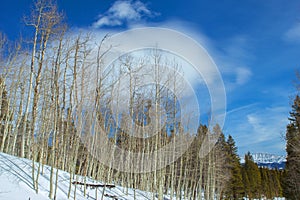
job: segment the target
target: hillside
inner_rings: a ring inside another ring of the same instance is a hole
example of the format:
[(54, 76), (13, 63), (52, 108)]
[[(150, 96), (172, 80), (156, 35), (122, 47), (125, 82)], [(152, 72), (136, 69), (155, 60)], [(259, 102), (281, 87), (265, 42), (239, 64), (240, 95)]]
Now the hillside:
[[(40, 175), (38, 187), (39, 187), (39, 192), (40, 193), (36, 194), (32, 186), (31, 165), (31, 161), (27, 159), (15, 157), (4, 153), (0, 153), (0, 200), (44, 200), (48, 199), (49, 189), (50, 166), (44, 166), (44, 173)], [(114, 187), (116, 188), (106, 189), (103, 194), (103, 199), (106, 200), (116, 199), (121, 200), (130, 200), (134, 199), (134, 193), (135, 191), (136, 199), (140, 200), (149, 199), (153, 199), (153, 194), (149, 192), (131, 189), (125, 190), (127, 189), (123, 187), (118, 186)], [(74, 199), (74, 194), (76, 195), (76, 200), (92, 199), (101, 199), (103, 188), (94, 189), (88, 187), (86, 191), (86, 198), (84, 195), (83, 186), (76, 185), (76, 192), (74, 193), (75, 187), (73, 184), (72, 186), (72, 190), (70, 199)], [(70, 174), (64, 171), (58, 170), (58, 182), (57, 195), (56, 199), (62, 200), (66, 200), (68, 191)], [(87, 183), (96, 184), (104, 184), (87, 178), (86, 181)], [(77, 180), (80, 182), (84, 182), (84, 178), (78, 175)], [(98, 197), (96, 198), (96, 191)], [(106, 196), (112, 196), (110, 197), (104, 197)], [(116, 198), (112, 198), (113, 195)], [(165, 197), (166, 200), (169, 198)]]

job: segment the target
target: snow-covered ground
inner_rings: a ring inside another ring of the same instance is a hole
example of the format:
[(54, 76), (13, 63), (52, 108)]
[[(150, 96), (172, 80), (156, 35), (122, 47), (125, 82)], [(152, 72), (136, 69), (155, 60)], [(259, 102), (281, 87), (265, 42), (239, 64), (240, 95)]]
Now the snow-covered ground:
[[(32, 184), (32, 180), (31, 161), (27, 159), (15, 157), (4, 153), (0, 153), (0, 200), (44, 200), (49, 199), (49, 190), (50, 166), (44, 166), (44, 173), (40, 174), (39, 181), (39, 191), (37, 195), (34, 190)], [(57, 200), (68, 200), (67, 195), (69, 187), (69, 182), (70, 174), (66, 172), (59, 170), (58, 173), (58, 179)], [(134, 189), (128, 189), (128, 194), (126, 194), (126, 189), (123, 187), (117, 186), (110, 189), (106, 188), (104, 194), (116, 196), (118, 200), (129, 200), (134, 199)], [(84, 197), (83, 186), (76, 185), (76, 190), (76, 200), (95, 199), (97, 190), (97, 199), (101, 199), (102, 193), (103, 188), (94, 189), (88, 188), (86, 193), (86, 197)], [(139, 200), (149, 199), (153, 199), (153, 193), (137, 190), (135, 191), (136, 199)], [(72, 184), (72, 190), (70, 199), (74, 199), (74, 194), (75, 186)], [(90, 179), (86, 179), (88, 183), (99, 183), (101, 182), (96, 182)], [(114, 198), (107, 197), (102, 198), (107, 200), (111, 200)], [(83, 181), (83, 177), (78, 177), (78, 181)], [(170, 198), (165, 197), (166, 200)]]
[[(39, 175), (39, 191), (37, 195), (34, 189), (33, 190), (32, 181), (31, 160), (15, 157), (4, 153), (0, 153), (0, 200), (48, 200), (50, 179), (50, 166), (44, 166), (44, 173)], [(83, 186), (78, 186), (72, 185), (72, 190), (70, 200), (74, 199), (74, 191), (76, 186), (76, 200), (92, 200), (101, 199), (103, 188), (93, 189), (87, 187), (86, 196), (84, 196)], [(68, 200), (67, 196), (69, 185), (70, 174), (64, 171), (58, 170), (58, 186), (56, 200)], [(125, 187), (117, 186), (110, 189), (106, 188), (103, 194), (114, 196), (116, 196), (118, 200), (134, 200), (134, 189), (129, 188), (127, 192)], [(139, 190), (135, 190), (135, 199), (140, 200), (153, 200), (153, 193)], [(86, 182), (96, 184), (104, 184), (87, 178)], [(75, 179), (83, 183), (83, 177), (79, 176)], [(113, 198), (104, 196), (103, 200), (112, 200)], [(163, 200), (169, 200), (170, 196), (165, 196)], [(284, 200), (284, 198), (274, 198), (277, 200)], [(97, 199), (96, 196), (96, 191), (97, 193)]]

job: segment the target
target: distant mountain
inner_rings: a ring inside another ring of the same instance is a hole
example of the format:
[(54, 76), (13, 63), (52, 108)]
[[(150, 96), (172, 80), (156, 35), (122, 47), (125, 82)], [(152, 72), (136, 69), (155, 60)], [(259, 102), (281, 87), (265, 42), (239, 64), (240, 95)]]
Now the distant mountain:
[(281, 156), (273, 154), (263, 153), (253, 153), (255, 154), (251, 154), (253, 158), (253, 160), (257, 163), (275, 163), (273, 162), (279, 163), (286, 162), (286, 158), (285, 156)]
[[(284, 169), (285, 167), (286, 162), (286, 158), (287, 157), (278, 155), (266, 153), (253, 153), (250, 155), (252, 155), (254, 162), (258, 164), (259, 167), (266, 167), (270, 169)], [(241, 158), (241, 163), (245, 163), (244, 158)]]

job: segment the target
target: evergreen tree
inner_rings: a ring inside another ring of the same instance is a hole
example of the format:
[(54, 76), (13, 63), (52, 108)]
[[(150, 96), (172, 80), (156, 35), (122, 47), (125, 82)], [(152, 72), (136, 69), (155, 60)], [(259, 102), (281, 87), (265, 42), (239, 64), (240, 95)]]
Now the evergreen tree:
[(8, 118), (8, 100), (6, 87), (5, 82), (3, 78), (0, 78), (0, 90), (1, 98), (0, 111), (0, 115), (1, 121), (5, 119), (7, 116)]
[(227, 142), (227, 154), (230, 172), (231, 177), (228, 183), (227, 190), (227, 195), (225, 195), (229, 197), (229, 199), (239, 199), (243, 197), (243, 190), (244, 188), (242, 178), (241, 168), (240, 161), (239, 157), (237, 153), (237, 148), (235, 144), (235, 142), (231, 135), (229, 135)]
[(9, 107), (10, 107), (9, 102), (8, 96), (8, 92), (6, 89), (5, 78), (4, 80), (1, 76), (0, 78), (0, 124), (0, 151), (4, 151), (5, 147), (7, 147), (11, 132), (12, 128), (11, 122), (12, 120), (12, 114)]
[(259, 169), (256, 163), (254, 163), (253, 159), (249, 151), (245, 156), (245, 164), (244, 166), (245, 174), (249, 182), (248, 183), (247, 182), (245, 186), (247, 189), (246, 194), (248, 195), (249, 199), (257, 198), (261, 198), (260, 197), (261, 190), (260, 192), (261, 186), (261, 178)]
[(284, 182), (284, 196), (288, 199), (294, 200), (299, 199), (300, 199), (300, 168), (300, 97), (297, 95), (292, 106), (292, 111), (290, 112), (290, 116), (289, 118), (290, 122), (287, 127), (286, 136), (286, 142), (287, 140), (286, 147), (287, 155), (286, 172)]
[(250, 191), (250, 183), (247, 172), (245, 168), (245, 164), (242, 168), (242, 174), (244, 189), (244, 197), (249, 197)]
[(269, 199), (273, 196), (271, 193), (271, 191), (273, 187), (271, 187), (269, 170), (266, 168), (260, 168), (261, 182), (261, 194)]
[(271, 191), (272, 197), (282, 197), (282, 187), (280, 181), (280, 174), (278, 170), (277, 169), (275, 170), (270, 170), (269, 172), (270, 176), (269, 176), (271, 180), (270, 183), (271, 181)]

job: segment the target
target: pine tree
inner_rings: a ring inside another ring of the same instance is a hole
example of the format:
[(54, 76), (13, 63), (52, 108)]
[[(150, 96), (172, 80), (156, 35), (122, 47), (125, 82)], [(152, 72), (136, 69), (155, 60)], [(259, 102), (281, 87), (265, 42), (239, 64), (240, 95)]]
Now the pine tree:
[(290, 112), (290, 116), (289, 118), (290, 122), (287, 127), (286, 136), (286, 142), (287, 140), (286, 147), (287, 155), (286, 172), (284, 182), (284, 196), (288, 199), (294, 200), (299, 199), (300, 199), (300, 168), (300, 97), (297, 95), (292, 106), (292, 111)]
[(1, 77), (0, 78), (0, 124), (0, 151), (3, 152), (5, 148), (5, 146), (7, 146), (8, 140), (10, 136), (9, 134), (10, 134), (12, 127), (11, 123), (12, 119), (12, 117), (9, 104), (8, 93), (6, 89), (5, 81), (6, 80)]
[(242, 174), (244, 189), (244, 197), (249, 197), (250, 195), (250, 186), (251, 188), (250, 183), (248, 176), (245, 166), (245, 164), (242, 168)]
[(273, 196), (271, 193), (273, 187), (270, 186), (272, 186), (270, 181), (270, 177), (269, 170), (266, 168), (260, 168), (261, 182), (261, 194), (269, 199)]
[(256, 198), (260, 198), (260, 196), (261, 190), (260, 192), (261, 186), (261, 178), (259, 169), (256, 163), (254, 163), (253, 159), (249, 151), (245, 156), (245, 162), (244, 169), (249, 181), (245, 187), (248, 189), (247, 194), (249, 197), (249, 199)]
[(237, 153), (237, 148), (235, 144), (235, 142), (231, 135), (229, 135), (227, 142), (227, 151), (228, 163), (231, 177), (228, 183), (227, 190), (226, 192), (229, 199), (238, 199), (242, 198), (244, 189), (242, 178), (241, 168), (240, 161), (239, 157)]
[(270, 175), (270, 179), (272, 179), (272, 186), (273, 186), (271, 191), (272, 197), (282, 197), (282, 186), (280, 180), (280, 173), (277, 169), (275, 170), (271, 170), (269, 171)]

